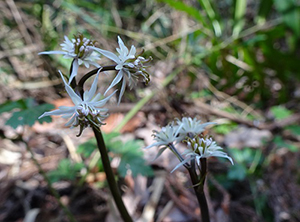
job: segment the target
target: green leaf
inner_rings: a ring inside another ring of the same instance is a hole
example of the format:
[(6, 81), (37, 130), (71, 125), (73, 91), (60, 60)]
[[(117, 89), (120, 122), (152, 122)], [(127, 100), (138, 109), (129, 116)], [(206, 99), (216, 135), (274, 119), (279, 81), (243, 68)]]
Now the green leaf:
[(297, 135), (295, 136), (300, 136), (300, 126), (298, 125), (290, 125), (292, 126), (287, 126), (286, 129), (290, 130), (292, 134)]
[(272, 8), (273, 2), (273, 0), (261, 0), (258, 13), (257, 19), (257, 23), (260, 24), (261, 24), (265, 23), (266, 19), (270, 12)]
[[(120, 158), (120, 163), (118, 167), (118, 173), (123, 177), (127, 176), (126, 175), (129, 169), (134, 177), (139, 174), (149, 176), (153, 174), (152, 168), (147, 165), (143, 157), (143, 153), (141, 149), (142, 145), (141, 141), (137, 140), (130, 140), (124, 143), (120, 139), (120, 133), (113, 132), (108, 134), (102, 133), (107, 149), (112, 155), (111, 156)], [(95, 139), (92, 139), (79, 146), (77, 152), (82, 154), (85, 157), (89, 157), (96, 148), (97, 150), (97, 144)]]
[(245, 166), (242, 164), (234, 164), (236, 165), (232, 165), (229, 170), (227, 175), (229, 179), (242, 181), (243, 180), (244, 180), (247, 174), (247, 170)]
[(234, 20), (235, 23), (233, 29), (233, 36), (236, 37), (237, 37), (243, 28), (245, 21), (244, 21), (246, 10), (247, 5), (247, 1), (245, 0), (236, 0), (235, 3)]
[(204, 18), (201, 14), (200, 11), (193, 7), (189, 6), (183, 2), (182, 1), (172, 0), (160, 0), (166, 3), (175, 9), (181, 11), (185, 12), (189, 15), (197, 20), (205, 26), (207, 26)]
[[(50, 104), (42, 104), (42, 105), (27, 107), (20, 111), (14, 112), (10, 118), (10, 119), (7, 120), (6, 125), (8, 125), (14, 128), (16, 128), (19, 126), (27, 125), (31, 126), (37, 121), (41, 123), (44, 122), (50, 122), (52, 121), (51, 117), (48, 116), (41, 119), (39, 119), (37, 118), (45, 112), (50, 110), (54, 108), (54, 106)], [(31, 104), (26, 104), (29, 105)]]
[(215, 35), (218, 37), (220, 37), (222, 34), (221, 26), (219, 22), (216, 17), (216, 12), (213, 8), (210, 0), (198, 0), (198, 1), (205, 11), (209, 18), (210, 20), (212, 28), (213, 27)]
[(216, 133), (225, 135), (229, 133), (235, 129), (235, 127), (236, 129), (238, 125), (235, 123), (230, 123), (226, 124), (222, 124), (214, 126), (213, 129)]
[(126, 176), (128, 170), (130, 170), (132, 174), (133, 177), (135, 177), (139, 174), (146, 176), (149, 176), (153, 174), (151, 167), (147, 165), (143, 157), (143, 153), (141, 149), (142, 145), (141, 141), (135, 140), (130, 140), (120, 146), (114, 146), (112, 150), (111, 151), (119, 156), (121, 161), (120, 162), (118, 169), (118, 171), (122, 177)]
[(62, 180), (69, 180), (74, 181), (77, 177), (77, 176), (80, 171), (84, 166), (84, 164), (82, 163), (74, 163), (70, 161), (72, 160), (66, 159), (62, 159), (59, 163), (57, 169), (52, 171), (48, 173), (49, 178), (51, 182), (54, 182)]
[(274, 115), (275, 119), (279, 120), (284, 119), (290, 116), (292, 113), (291, 111), (282, 106), (273, 106), (270, 110), (273, 115)]
[(37, 121), (41, 123), (44, 122), (51, 122), (52, 119), (49, 116), (41, 119), (37, 119), (43, 112), (48, 111), (54, 108), (54, 106), (50, 104), (35, 105), (35, 102), (33, 98), (25, 98), (27, 99), (22, 99), (15, 101), (8, 101), (0, 105), (0, 113), (12, 111), (16, 109), (21, 110), (13, 112), (12, 116), (7, 120), (6, 125), (9, 125), (14, 128), (17, 128), (18, 126), (27, 125), (31, 126)]
[(251, 148), (247, 147), (240, 149), (235, 148), (231, 148), (230, 151), (231, 156), (235, 161), (236, 162), (240, 164), (252, 164), (257, 152), (256, 149)]
[(283, 16), (284, 21), (287, 26), (291, 28), (298, 37), (300, 36), (300, 10), (299, 6), (295, 0), (274, 0), (275, 6), (276, 8)]
[(93, 138), (87, 141), (88, 142), (83, 143), (80, 145), (79, 145), (77, 149), (77, 153), (81, 154), (86, 158), (90, 157), (93, 152), (97, 149), (97, 143), (95, 138)]
[(8, 112), (13, 110), (14, 109), (25, 109), (26, 107), (26, 103), (25, 99), (20, 99), (16, 101), (8, 101), (0, 105), (0, 114), (4, 112)]
[(298, 147), (289, 143), (284, 140), (283, 139), (281, 136), (276, 136), (273, 140), (276, 145), (280, 148), (283, 148), (284, 147), (288, 149), (292, 152), (296, 152), (300, 149)]

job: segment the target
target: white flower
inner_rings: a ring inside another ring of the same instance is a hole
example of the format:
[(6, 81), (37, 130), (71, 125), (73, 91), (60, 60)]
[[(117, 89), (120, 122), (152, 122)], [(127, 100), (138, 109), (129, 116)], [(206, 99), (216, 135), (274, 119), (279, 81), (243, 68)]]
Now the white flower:
[(71, 119), (64, 125), (74, 127), (80, 125), (81, 129), (80, 134), (84, 128), (91, 125), (100, 126), (104, 124), (103, 122), (104, 118), (108, 116), (106, 113), (109, 109), (102, 108), (111, 97), (116, 91), (109, 96), (101, 100), (101, 96), (100, 92), (95, 95), (97, 88), (97, 83), (100, 70), (99, 70), (91, 86), (90, 90), (85, 91), (83, 95), (83, 99), (78, 95), (75, 92), (69, 85), (60, 71), (59, 72), (62, 78), (65, 85), (65, 89), (75, 105), (72, 107), (60, 106), (57, 110), (46, 112), (38, 118), (40, 119), (46, 116), (55, 115), (60, 115), (64, 118)]
[(179, 168), (181, 166), (193, 159), (195, 159), (197, 164), (200, 166), (200, 159), (202, 158), (206, 158), (214, 156), (217, 157), (221, 157), (226, 158), (230, 161), (232, 165), (234, 164), (232, 158), (228, 156), (225, 152), (221, 151), (223, 148), (217, 145), (215, 141), (214, 141), (210, 138), (201, 138), (197, 136), (194, 139), (188, 138), (186, 142), (189, 149), (183, 153), (187, 158), (176, 166), (172, 171), (172, 172)]
[(75, 37), (72, 41), (66, 36), (64, 37), (65, 39), (64, 43), (61, 44), (62, 48), (63, 51), (48, 51), (38, 53), (39, 55), (44, 54), (60, 54), (64, 55), (64, 58), (70, 58), (74, 59), (72, 66), (72, 72), (69, 79), (69, 85), (72, 80), (77, 74), (78, 69), (79, 65), (84, 64), (86, 68), (89, 68), (90, 64), (96, 67), (101, 67), (94, 61), (100, 59), (100, 57), (98, 53), (94, 52), (94, 46), (95, 42), (83, 37), (83, 35), (81, 34), (77, 36), (73, 36)]
[(167, 146), (177, 141), (179, 136), (179, 132), (182, 127), (182, 125), (178, 126), (174, 126), (173, 124), (170, 124), (165, 127), (162, 127), (162, 128), (160, 132), (156, 131), (152, 131), (155, 133), (152, 135), (157, 142), (154, 143), (146, 147), (145, 148), (147, 149), (156, 146), (160, 147), (161, 146)]
[(132, 44), (130, 51), (128, 49), (124, 44), (121, 38), (118, 35), (118, 40), (119, 48), (116, 49), (119, 55), (115, 55), (115, 54), (109, 51), (100, 49), (94, 47), (93, 49), (97, 51), (117, 64), (115, 68), (118, 72), (116, 76), (113, 80), (108, 88), (105, 93), (106, 94), (110, 89), (116, 85), (122, 80), (122, 84), (119, 96), (118, 103), (119, 104), (124, 93), (127, 83), (131, 90), (134, 84), (135, 85), (139, 77), (143, 77), (145, 79), (146, 83), (149, 82), (149, 74), (146, 72), (144, 63), (148, 63), (151, 59), (146, 59), (140, 56), (136, 58), (135, 53), (136, 55), (136, 49)]
[(191, 117), (183, 117), (182, 120), (177, 119), (177, 124), (180, 125), (182, 124), (183, 126), (180, 131), (180, 132), (178, 133), (186, 135), (183, 137), (190, 136), (187, 134), (192, 134), (192, 136), (197, 135), (198, 135), (203, 132), (205, 128), (208, 125), (215, 124), (217, 124), (213, 122), (209, 122), (207, 123), (201, 124), (201, 120), (197, 120), (197, 118), (192, 119)]

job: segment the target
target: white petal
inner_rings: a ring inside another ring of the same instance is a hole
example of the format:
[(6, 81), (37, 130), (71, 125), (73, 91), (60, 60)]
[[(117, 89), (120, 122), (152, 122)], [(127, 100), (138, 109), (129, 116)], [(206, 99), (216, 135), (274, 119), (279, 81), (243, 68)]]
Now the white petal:
[(107, 102), (117, 91), (116, 89), (112, 94), (101, 100), (100, 101), (91, 103), (92, 105), (96, 107), (100, 107), (104, 106)]
[(73, 125), (73, 124), (76, 120), (76, 116), (75, 115), (64, 125), (67, 126)]
[(120, 82), (123, 77), (123, 72), (124, 71), (120, 70), (117, 75), (113, 80), (109, 87), (108, 88), (105, 92), (104, 94), (105, 96), (107, 92), (113, 87)]
[(129, 53), (128, 57), (133, 58), (135, 58), (136, 50), (135, 46), (132, 45)]
[(172, 173), (181, 166), (182, 166), (186, 163), (192, 159), (194, 158), (189, 158), (187, 159), (186, 159), (178, 164), (171, 172)]
[(39, 117), (38, 119), (40, 119), (46, 116), (57, 115), (61, 115), (69, 113), (73, 113), (73, 111), (69, 110), (65, 110), (57, 109), (52, 111), (46, 112)]
[[(101, 67), (98, 63), (91, 61), (88, 63), (96, 67), (97, 68)], [(99, 57), (99, 59), (100, 59), (100, 58)]]
[(62, 51), (46, 51), (38, 53), (38, 55), (47, 54), (60, 54), (65, 55), (69, 53)]
[(159, 141), (161, 142), (156, 142), (144, 148), (144, 149), (148, 149), (155, 146), (159, 146), (157, 147), (164, 145), (166, 146), (168, 144), (164, 144), (166, 143)]
[(94, 103), (100, 100), (102, 95), (100, 94), (102, 93), (97, 93), (95, 97), (92, 98), (92, 100), (90, 100), (90, 103)]
[(119, 52), (121, 57), (122, 57), (125, 56), (123, 57), (127, 56), (128, 52), (128, 49), (125, 45), (121, 38), (118, 36), (118, 42), (121, 52)]
[(96, 77), (95, 77), (90, 90), (89, 90), (88, 94), (87, 98), (88, 96), (87, 100), (84, 101), (91, 101), (95, 94), (97, 89), (97, 85), (98, 81), (99, 73), (101, 69), (99, 69), (96, 75)]
[(78, 60), (79, 59), (74, 59), (74, 61), (72, 65), (72, 72), (69, 79), (69, 84), (70, 84), (72, 80), (77, 74), (79, 65)]
[(76, 106), (81, 103), (82, 103), (82, 100), (74, 91), (68, 84), (65, 80), (65, 79), (61, 72), (60, 73), (60, 69), (59, 72), (62, 78), (65, 85), (65, 88), (68, 94), (72, 100), (73, 102)]
[(118, 102), (118, 106), (120, 104), (122, 96), (123, 96), (126, 86), (126, 80), (127, 79), (123, 78), (122, 84), (120, 92)]
[(94, 50), (100, 53), (106, 57), (112, 60), (118, 64), (119, 62), (120, 64), (120, 60), (118, 56), (113, 53), (109, 51), (100, 49), (95, 47), (93, 47)]

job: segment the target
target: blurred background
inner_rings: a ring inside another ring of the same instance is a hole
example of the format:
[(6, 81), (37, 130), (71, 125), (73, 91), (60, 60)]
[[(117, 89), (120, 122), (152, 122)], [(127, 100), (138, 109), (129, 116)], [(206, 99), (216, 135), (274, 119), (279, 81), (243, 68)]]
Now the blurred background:
[[(92, 131), (87, 128), (81, 137), (75, 137), (79, 130), (64, 128), (65, 120), (59, 117), (36, 120), (42, 113), (62, 105), (73, 106), (65, 91), (57, 70), (67, 73), (72, 62), (59, 55), (36, 55), (42, 51), (59, 50), (65, 35), (70, 38), (79, 33), (97, 42), (99, 48), (116, 52), (118, 34), (127, 46), (135, 45), (139, 51), (145, 50), (144, 57), (152, 56), (153, 60), (148, 70), (151, 75), (151, 82), (147, 85), (140, 83), (131, 90), (126, 91), (119, 107), (115, 101), (108, 105), (110, 114), (103, 129), (112, 164), (126, 204), (135, 221), (162, 221), (166, 222), (199, 221), (200, 211), (184, 167), (170, 174), (171, 170), (178, 164), (178, 160), (168, 151), (153, 162), (157, 148), (142, 149), (153, 142), (152, 130), (156, 130), (177, 118), (185, 116), (196, 117), (204, 122), (211, 121), (219, 123), (205, 132), (213, 137), (233, 159), (235, 163), (232, 167), (228, 161), (212, 158), (208, 161), (209, 172), (206, 189), (211, 218), (214, 222), (245, 221), (264, 221), (269, 222), (300, 221), (300, 113), (300, 40), (300, 0), (145, 0), (80, 1), (72, 0), (35, 0), (2, 0), (0, 4), (0, 183), (0, 221), (32, 222), (37, 221), (71, 221), (72, 216), (78, 221), (121, 221), (111, 199)], [(103, 93), (114, 76), (114, 71), (100, 77), (99, 91)], [(111, 61), (101, 59), (101, 64), (112, 65)], [(83, 75), (88, 70), (81, 68), (78, 75)]]

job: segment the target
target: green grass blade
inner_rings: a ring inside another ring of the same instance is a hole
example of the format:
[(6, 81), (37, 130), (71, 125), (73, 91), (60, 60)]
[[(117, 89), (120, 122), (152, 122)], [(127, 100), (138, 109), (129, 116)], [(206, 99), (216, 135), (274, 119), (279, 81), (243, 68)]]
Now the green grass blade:
[(261, 0), (259, 7), (259, 9), (258, 14), (256, 18), (257, 24), (264, 24), (266, 21), (266, 19), (270, 12), (272, 8), (273, 4), (273, 0)]
[(218, 37), (222, 35), (222, 31), (221, 26), (218, 20), (217, 19), (216, 12), (213, 8), (210, 2), (210, 0), (198, 0), (200, 4), (206, 12), (211, 22), (211, 24), (214, 30), (215, 36), (217, 36)]
[(245, 19), (244, 19), (246, 11), (247, 4), (247, 0), (236, 0), (235, 2), (234, 19), (233, 36), (236, 37), (237, 37), (243, 28), (244, 27)]
[(182, 11), (186, 13), (190, 16), (197, 20), (197, 21), (205, 27), (208, 27), (208, 25), (205, 18), (202, 15), (200, 11), (193, 7), (188, 5), (181, 1), (173, 0), (159, 0), (161, 1), (168, 4), (168, 5), (177, 10)]

